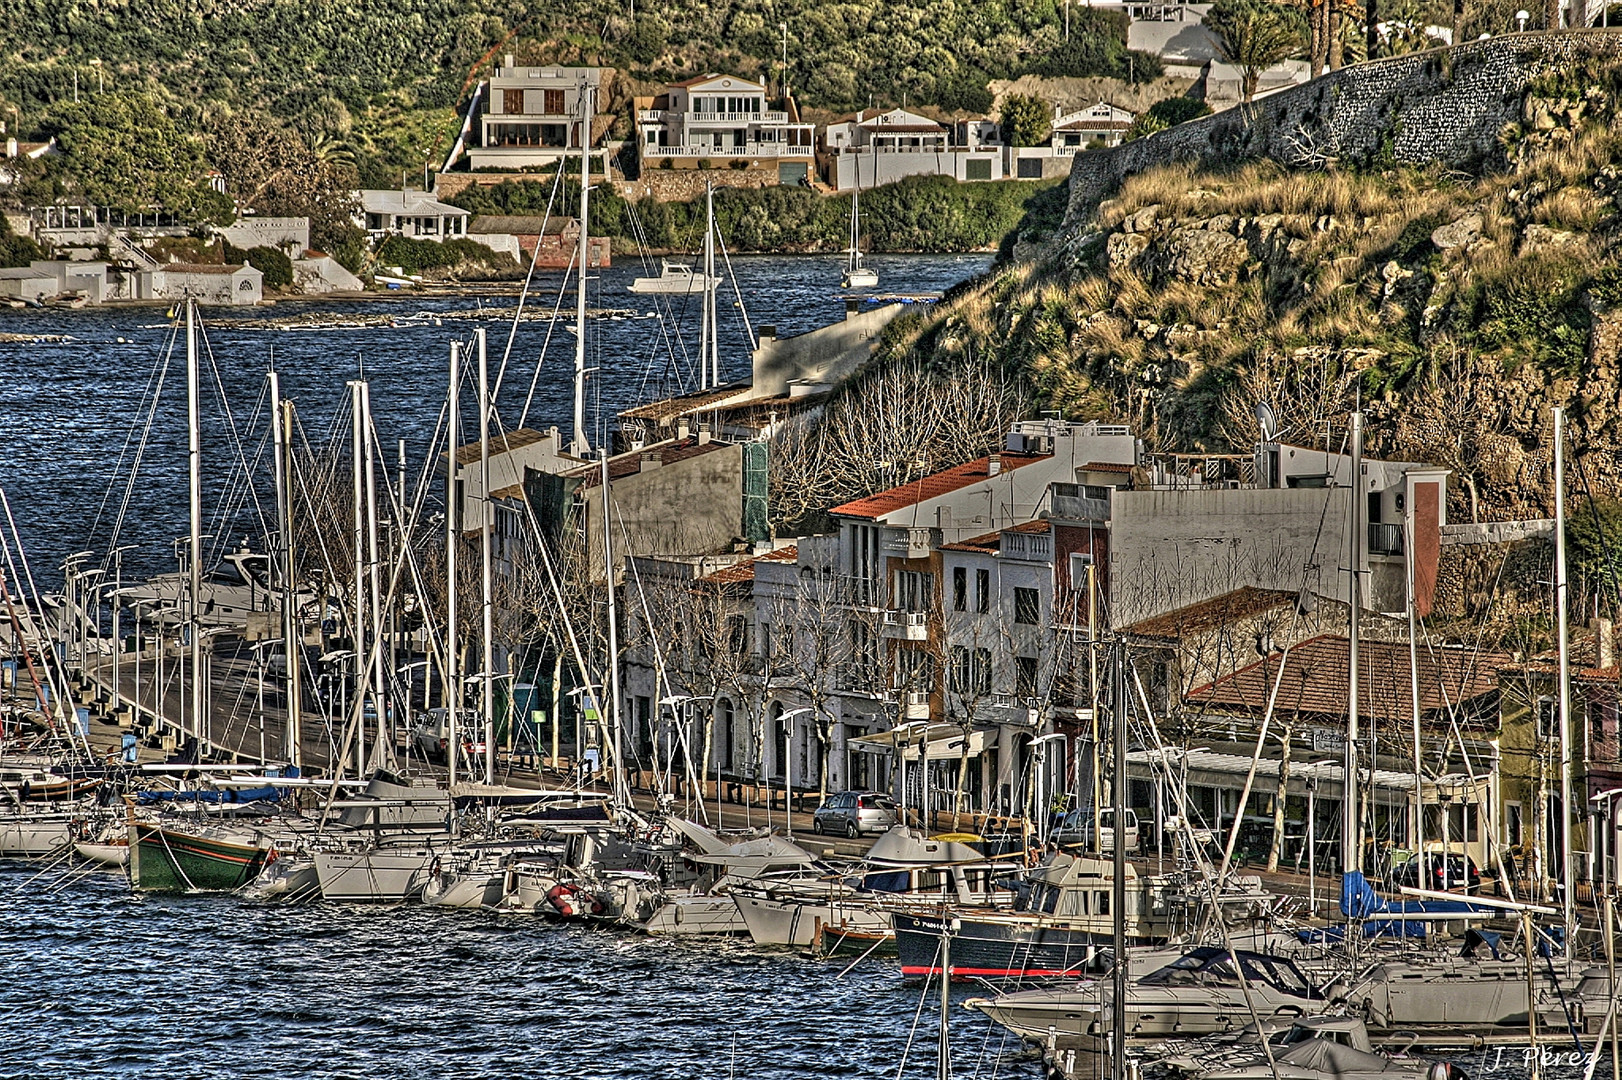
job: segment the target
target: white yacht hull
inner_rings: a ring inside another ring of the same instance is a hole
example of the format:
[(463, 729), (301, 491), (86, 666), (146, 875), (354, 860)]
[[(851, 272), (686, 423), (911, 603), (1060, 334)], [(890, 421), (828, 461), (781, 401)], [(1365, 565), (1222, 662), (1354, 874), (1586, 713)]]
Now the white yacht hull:
[(476, 870), (463, 872), (446, 872), (430, 877), (423, 889), (422, 896), (424, 903), (437, 906), (467, 908), (480, 908), (498, 905), (505, 894), (506, 874), (505, 870)]
[(807, 947), (816, 942), (824, 928), (847, 929), (860, 933), (884, 934), (891, 930), (888, 912), (875, 911), (853, 903), (783, 899), (735, 892), (732, 897), (755, 945)]
[(122, 867), (127, 866), (129, 859), (129, 843), (106, 843), (76, 842), (73, 847), (82, 858), (109, 866)]
[(400, 851), (377, 850), (361, 853), (337, 852), (317, 852), (314, 857), (322, 897), (329, 900), (356, 902), (399, 902), (419, 897), (428, 877), (434, 853), (426, 848)]
[(740, 936), (749, 934), (749, 928), (732, 896), (701, 894), (671, 898), (658, 908), (641, 928), (646, 933), (685, 936)]
[(70, 815), (43, 814), (34, 816), (0, 819), (0, 858), (35, 858), (50, 855), (74, 843), (75, 823)]

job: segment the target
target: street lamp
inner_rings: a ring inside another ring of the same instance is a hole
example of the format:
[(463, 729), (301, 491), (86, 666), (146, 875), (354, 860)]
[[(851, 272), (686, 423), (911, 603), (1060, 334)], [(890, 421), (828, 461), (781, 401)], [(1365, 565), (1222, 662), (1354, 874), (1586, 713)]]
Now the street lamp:
[(776, 722), (785, 725), (785, 747), (784, 758), (785, 780), (785, 808), (786, 838), (793, 841), (792, 806), (792, 765), (794, 728), (793, 723), (795, 717), (813, 712), (808, 706), (784, 712), (776, 718)]
[[(583, 777), (582, 768), (587, 763), (587, 753), (596, 754), (596, 749), (587, 747), (585, 743), (585, 730), (581, 723), (588, 711), (596, 711), (598, 715), (595, 719), (600, 724), (602, 714), (593, 703), (599, 699), (601, 688), (600, 684), (588, 684), (569, 691), (567, 696), (579, 699), (576, 708), (576, 784), (577, 790)], [(600, 762), (600, 755), (592, 759), (593, 767), (591, 771), (594, 775)]]
[(1530, 18), (1529, 12), (1523, 9), (1516, 12), (1515, 16), (1518, 32), (1525, 32), (1527, 24)]

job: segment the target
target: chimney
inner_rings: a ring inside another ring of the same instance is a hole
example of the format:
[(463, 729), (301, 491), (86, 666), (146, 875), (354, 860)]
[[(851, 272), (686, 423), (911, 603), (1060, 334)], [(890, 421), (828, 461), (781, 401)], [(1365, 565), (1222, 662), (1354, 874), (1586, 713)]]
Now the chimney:
[(994, 477), (1000, 474), (1002, 463), (1000, 453), (992, 453), (988, 459), (988, 476)]
[(508, 53), (504, 55), (504, 72), (509, 74), (515, 65), (514, 60), (514, 54)]
[(1610, 669), (1616, 665), (1614, 634), (1614, 622), (1609, 619), (1601, 618), (1596, 620), (1597, 660), (1597, 666), (1602, 669)]
[(676, 438), (679, 440), (684, 440), (688, 438), (690, 433), (689, 420), (686, 416), (677, 417), (676, 426)]
[(662, 461), (659, 455), (654, 452), (643, 452), (640, 457), (639, 472), (647, 472), (661, 467)]

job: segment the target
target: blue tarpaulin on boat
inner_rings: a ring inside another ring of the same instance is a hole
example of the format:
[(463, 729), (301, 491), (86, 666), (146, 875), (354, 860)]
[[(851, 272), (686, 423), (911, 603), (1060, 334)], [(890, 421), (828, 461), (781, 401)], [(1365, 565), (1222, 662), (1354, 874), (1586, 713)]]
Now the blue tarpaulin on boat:
[(1362, 872), (1350, 871), (1343, 875), (1341, 885), (1340, 909), (1343, 915), (1350, 917), (1364, 918), (1378, 910), (1382, 902), (1380, 895), (1369, 885)]
[[(274, 780), (285, 777), (264, 777), (272, 783), (260, 787), (234, 790), (214, 791), (204, 790), (190, 791), (157, 790), (139, 792), (136, 797), (137, 801), (144, 804), (180, 801), (193, 801), (203, 803), (237, 804), (277, 799), (285, 788), (274, 786)], [(296, 778), (299, 774), (299, 769), (287, 768), (285, 778)]]

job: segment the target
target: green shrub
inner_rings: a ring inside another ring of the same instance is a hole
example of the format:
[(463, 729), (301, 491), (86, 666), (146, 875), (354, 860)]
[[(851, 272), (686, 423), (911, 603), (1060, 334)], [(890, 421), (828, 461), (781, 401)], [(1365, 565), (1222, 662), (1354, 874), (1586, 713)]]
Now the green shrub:
[(260, 246), (248, 250), (245, 255), (245, 262), (263, 273), (263, 285), (267, 287), (280, 288), (290, 287), (293, 283), (293, 271), (291, 259), (283, 252), (275, 248)]

